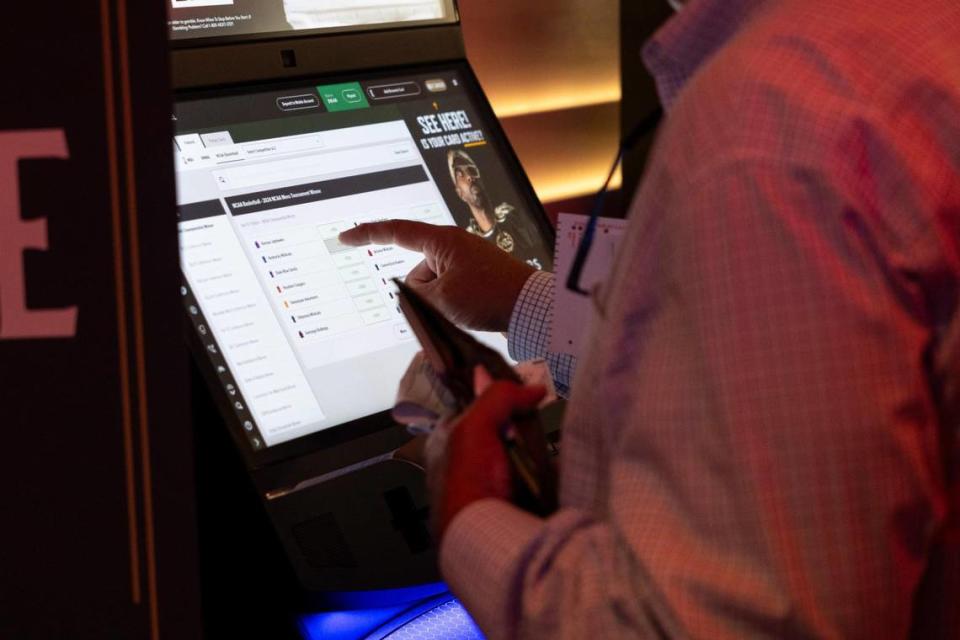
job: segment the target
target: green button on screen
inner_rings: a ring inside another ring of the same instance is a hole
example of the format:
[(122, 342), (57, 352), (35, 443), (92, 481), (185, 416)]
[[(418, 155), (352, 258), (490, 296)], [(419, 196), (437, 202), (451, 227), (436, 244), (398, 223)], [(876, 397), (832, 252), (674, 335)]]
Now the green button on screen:
[(367, 108), (369, 104), (358, 81), (338, 84), (317, 86), (317, 90), (328, 111), (333, 112)]

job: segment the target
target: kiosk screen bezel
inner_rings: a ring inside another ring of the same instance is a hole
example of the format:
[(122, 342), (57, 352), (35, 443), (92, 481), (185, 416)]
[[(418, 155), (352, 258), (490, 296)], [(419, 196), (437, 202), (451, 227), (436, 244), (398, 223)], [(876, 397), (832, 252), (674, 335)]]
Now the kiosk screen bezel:
[[(554, 229), (502, 128), (472, 69), (466, 59), (440, 63), (408, 66), (372, 71), (315, 75), (295, 80), (285, 80), (273, 83), (259, 83), (228, 88), (181, 91), (176, 96), (177, 104), (199, 100), (300, 87), (306, 84), (319, 85), (361, 80), (365, 81), (416, 75), (454, 73), (463, 81), (463, 91), (481, 119), (487, 138), (497, 150), (504, 169), (530, 215), (531, 221), (548, 247), (554, 246)], [(333, 447), (390, 429), (400, 429), (387, 410), (353, 420), (256, 451), (247, 440), (240, 417), (232, 410), (232, 404), (196, 329), (191, 326), (189, 341), (196, 360), (235, 441), (249, 467), (258, 468)], [(190, 322), (189, 304), (184, 304), (186, 319)]]

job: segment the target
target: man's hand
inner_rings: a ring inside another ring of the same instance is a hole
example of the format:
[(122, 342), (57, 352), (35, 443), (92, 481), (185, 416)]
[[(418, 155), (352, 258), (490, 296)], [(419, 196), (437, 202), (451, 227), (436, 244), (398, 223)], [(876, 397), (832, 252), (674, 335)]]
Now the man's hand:
[(459, 511), (475, 501), (487, 498), (510, 499), (512, 491), (511, 472), (499, 431), (515, 414), (533, 411), (546, 393), (543, 387), (522, 386), (506, 381), (496, 381), (492, 383), (450, 428), (446, 450), (446, 459), (442, 469), (429, 470), (440, 477), (432, 481), (433, 505), (438, 536), (441, 540), (450, 523)]
[(506, 332), (517, 297), (524, 284), (535, 269), (510, 256), (485, 240), (455, 227), (432, 225), (413, 221), (394, 220), (360, 225), (341, 234), (340, 241), (353, 247), (368, 244), (393, 244), (424, 254), (424, 259), (406, 276), (406, 283), (422, 295), (455, 323), (476, 330)]

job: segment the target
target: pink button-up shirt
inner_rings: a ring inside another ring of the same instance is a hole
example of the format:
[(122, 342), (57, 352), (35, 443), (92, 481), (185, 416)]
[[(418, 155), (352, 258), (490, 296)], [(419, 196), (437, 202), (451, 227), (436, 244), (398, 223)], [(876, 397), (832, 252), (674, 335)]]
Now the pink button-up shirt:
[[(561, 510), (544, 521), (495, 499), (476, 502), (456, 516), (441, 547), (441, 566), (449, 583), (490, 638), (749, 637), (789, 638), (960, 637), (960, 536), (958, 530), (960, 450), (960, 3), (956, 0), (692, 0), (644, 49), (669, 114), (631, 214), (628, 234), (592, 325), (591, 349), (577, 367), (561, 452)], [(543, 355), (552, 279), (538, 273), (527, 283), (512, 320), (511, 339), (517, 356)]]

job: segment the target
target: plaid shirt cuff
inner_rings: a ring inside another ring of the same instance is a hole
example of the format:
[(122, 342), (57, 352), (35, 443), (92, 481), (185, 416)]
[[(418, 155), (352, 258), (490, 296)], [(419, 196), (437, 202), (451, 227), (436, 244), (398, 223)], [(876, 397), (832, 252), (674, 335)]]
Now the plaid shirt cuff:
[(550, 326), (553, 310), (555, 279), (553, 273), (538, 271), (529, 277), (519, 295), (510, 320), (508, 331), (508, 343), (510, 356), (517, 361), (545, 358), (550, 368), (558, 394), (567, 398), (576, 365), (576, 358), (569, 354), (548, 353)]

